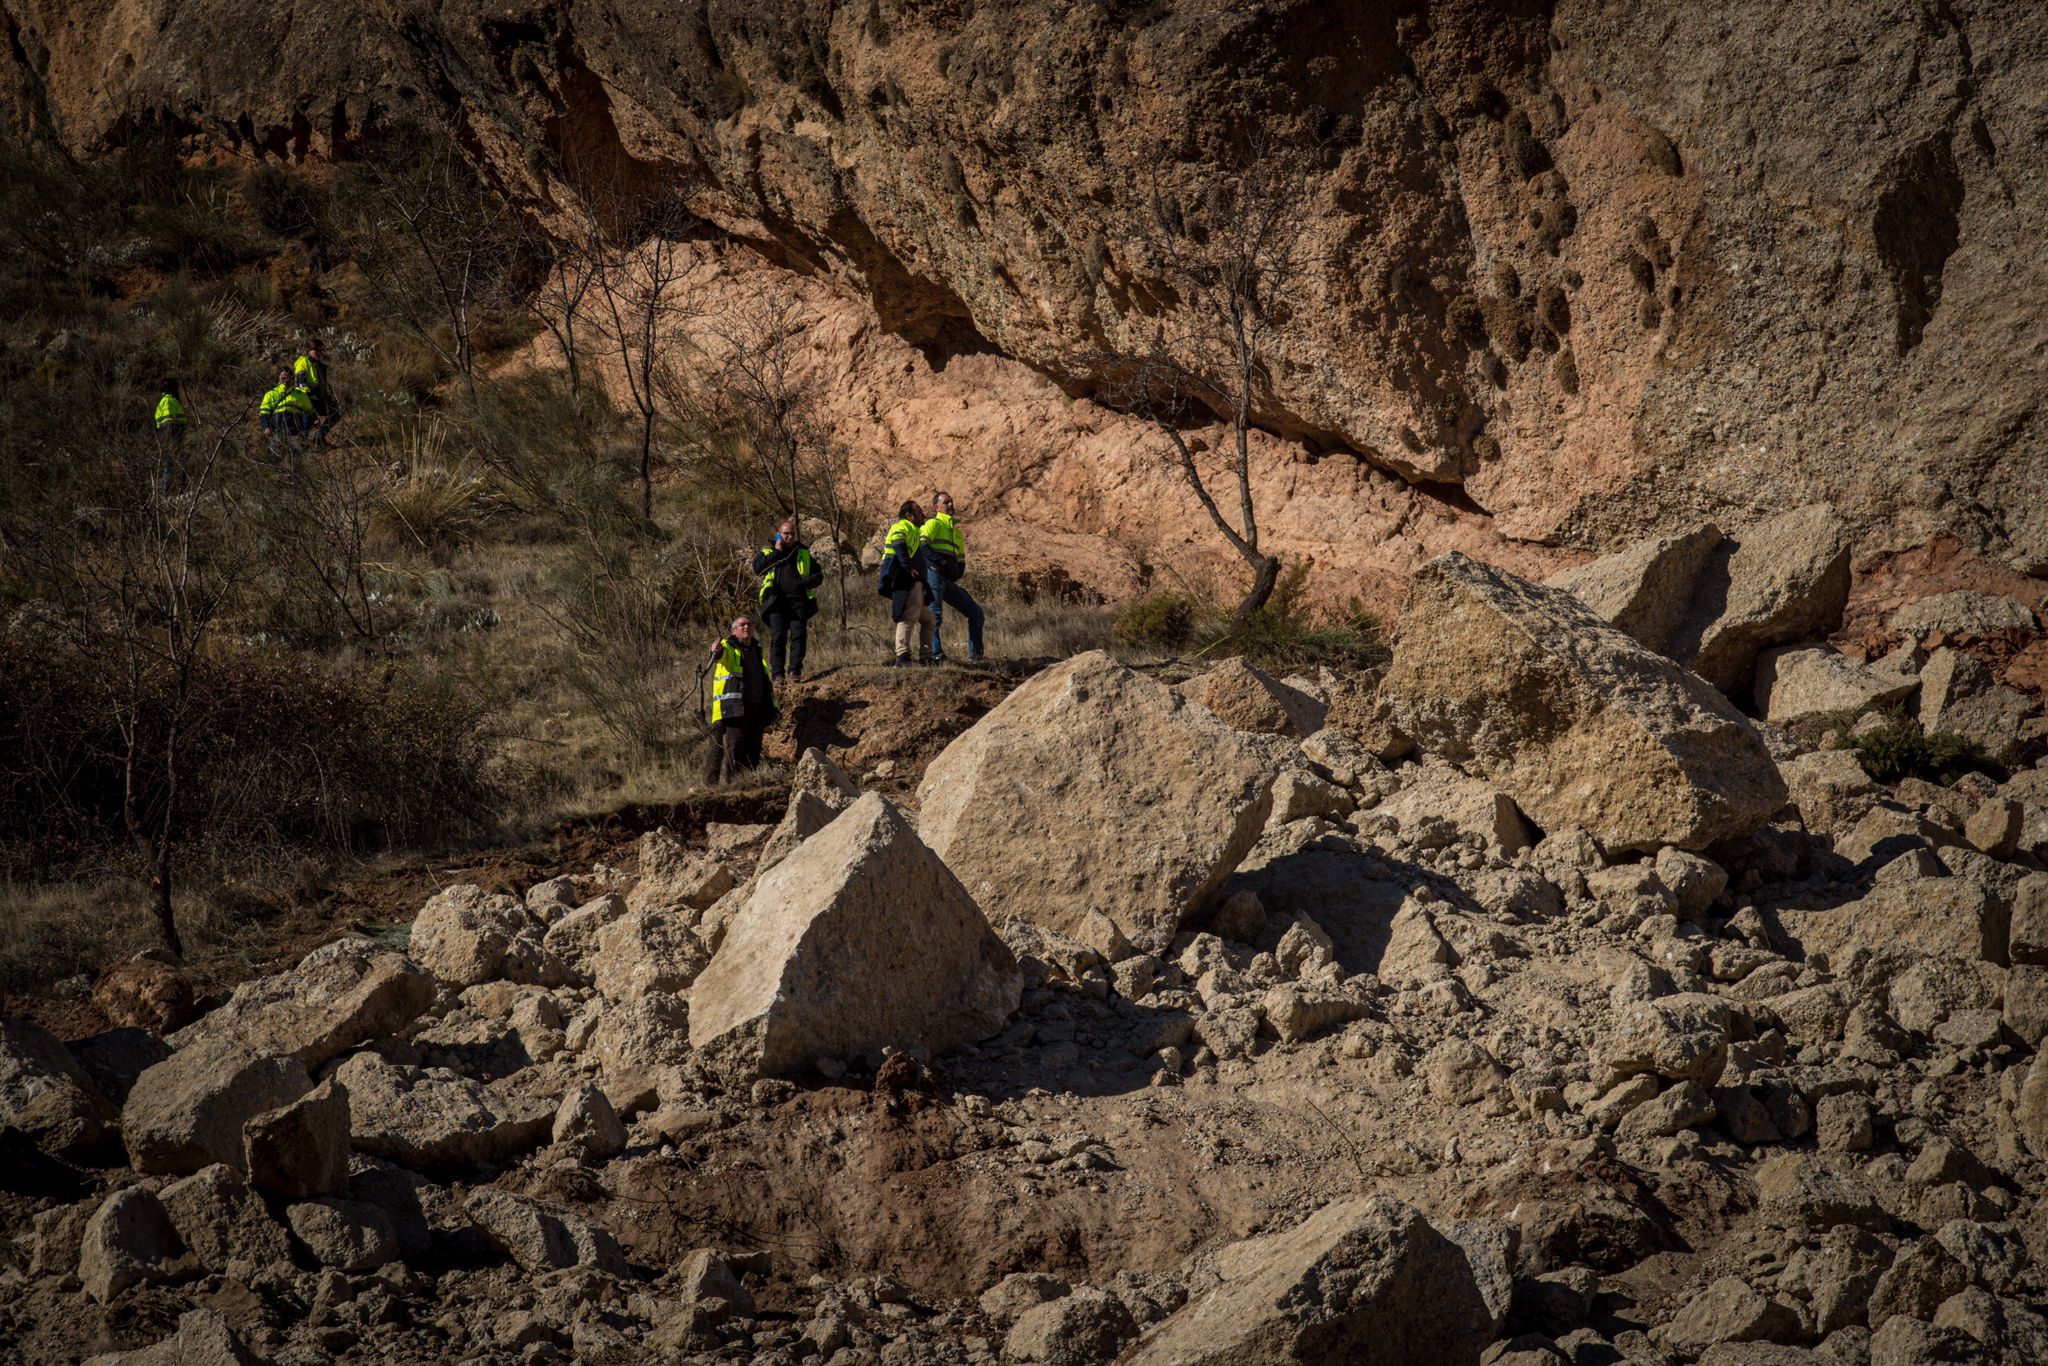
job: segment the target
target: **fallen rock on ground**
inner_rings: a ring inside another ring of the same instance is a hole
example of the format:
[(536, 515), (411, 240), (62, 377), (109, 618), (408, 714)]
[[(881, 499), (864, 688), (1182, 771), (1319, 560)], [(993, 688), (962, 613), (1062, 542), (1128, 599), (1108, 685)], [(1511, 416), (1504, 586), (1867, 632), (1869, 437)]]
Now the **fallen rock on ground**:
[(1804, 720), (1901, 702), (1919, 689), (1919, 679), (1873, 669), (1824, 646), (1794, 646), (1765, 650), (1759, 657), (1754, 671), (1753, 690), (1756, 711), (1773, 724), (1788, 726)]
[(640, 878), (625, 898), (629, 910), (675, 914), (708, 908), (734, 884), (731, 872), (722, 861), (685, 847), (665, 827), (644, 835), (638, 845)]
[(1233, 657), (1209, 672), (1187, 681), (1177, 690), (1236, 730), (1248, 733), (1278, 735), (1299, 739), (1321, 730), (1327, 706), (1240, 659)]
[(88, 1294), (101, 1303), (107, 1303), (134, 1285), (168, 1278), (184, 1249), (159, 1198), (144, 1187), (135, 1185), (109, 1195), (87, 1223), (82, 1239), (78, 1275)]
[(262, 1051), (293, 1056), (310, 1070), (355, 1046), (399, 1033), (433, 1003), (434, 979), (404, 954), (378, 948), (365, 938), (347, 937), (313, 950), (290, 971), (241, 983), (223, 1005), (169, 1038), (179, 1050), (211, 1039), (232, 1039)]
[(537, 1272), (584, 1266), (619, 1275), (627, 1274), (628, 1267), (618, 1244), (608, 1231), (574, 1214), (515, 1193), (492, 1188), (482, 1188), (471, 1192), (463, 1206), (469, 1217), (490, 1240), (527, 1271)]
[(1647, 648), (1661, 653), (1687, 617), (1706, 560), (1726, 538), (1709, 522), (1679, 533), (1645, 539), (1625, 549), (1546, 578), (1545, 586), (1567, 590), (1599, 616), (1615, 625)]
[(1922, 640), (1930, 636), (1990, 636), (2009, 631), (2030, 634), (2038, 630), (2035, 615), (2025, 603), (2008, 596), (1963, 590), (1936, 594), (1911, 602), (1894, 612), (1887, 623), (1889, 631)]
[(290, 1248), (283, 1228), (273, 1220), (244, 1175), (224, 1164), (216, 1164), (164, 1187), (159, 1198), (181, 1242), (206, 1270), (248, 1279), (289, 1260)]
[(1666, 646), (1670, 656), (1730, 696), (1746, 694), (1758, 654), (1772, 645), (1826, 638), (1840, 625), (1849, 590), (1853, 528), (1827, 504), (1815, 504), (1770, 518), (1718, 547), (1703, 564), (1689, 617)]
[(1070, 934), (1091, 909), (1109, 916), (1139, 951), (1159, 953), (1254, 845), (1269, 816), (1271, 776), (1253, 743), (1208, 714), (1097, 650), (1049, 667), (1015, 690), (932, 762), (919, 789), (919, 830), (926, 843), (959, 877), (994, 924), (1015, 916)]
[(1452, 552), (1418, 570), (1392, 665), (1379, 694), (1394, 723), (1437, 756), (1486, 777), (1541, 827), (1583, 826), (1608, 849), (1698, 848), (1761, 827), (1786, 801), (1785, 787), (1759, 735), (1722, 695), (1590, 612), (1574, 598)]
[(264, 1055), (228, 1038), (193, 1044), (141, 1074), (121, 1112), (122, 1134), (132, 1163), (141, 1172), (183, 1175), (218, 1162), (240, 1169), (245, 1165), (243, 1127), (249, 1119), (297, 1100), (312, 1088), (311, 1079), (297, 1059)]
[(1235, 1244), (1218, 1256), (1221, 1285), (1175, 1314), (1122, 1359), (1130, 1366), (1217, 1366), (1286, 1361), (1329, 1363), (1369, 1360), (1387, 1366), (1432, 1366), (1446, 1362), (1475, 1360), (1492, 1336), (1493, 1318), (1462, 1250), (1411, 1207), (1384, 1196), (1333, 1203), (1290, 1231)]
[(44, 1150), (55, 1155), (84, 1154), (105, 1144), (111, 1137), (116, 1111), (64, 1044), (45, 1030), (25, 1022), (0, 1021), (0, 1125), (22, 1130)]
[(723, 946), (692, 989), (689, 1013), (690, 1043), (726, 1068), (748, 1076), (776, 1076), (802, 1070), (819, 1060), (912, 1045), (937, 1053), (994, 1034), (1017, 1008), (1023, 982), (1015, 962), (965, 889), (886, 798), (870, 793), (764, 875), (728, 930)]
[(426, 903), (414, 921), (408, 946), (410, 956), (440, 980), (459, 990), (503, 975), (512, 980), (536, 980), (535, 974), (518, 970), (541, 955), (541, 929), (515, 897), (487, 893), (478, 886), (463, 884), (449, 887)]
[(1979, 746), (1994, 762), (2009, 763), (2020, 751), (2024, 725), (2033, 706), (2025, 694), (1996, 683), (1988, 668), (1973, 656), (1951, 648), (1936, 649), (1921, 672), (1918, 720), (1924, 734), (1953, 734)]
[(510, 1095), (444, 1070), (402, 1067), (365, 1052), (351, 1057), (334, 1072), (334, 1080), (347, 1091), (353, 1149), (420, 1170), (496, 1162), (534, 1147), (547, 1139), (554, 1107), (545, 1101)]
[(829, 823), (840, 810), (812, 792), (800, 788), (793, 791), (784, 817), (764, 843), (756, 868), (756, 875), (767, 872), (805, 840)]
[(332, 1079), (285, 1106), (251, 1117), (243, 1126), (246, 1171), (256, 1190), (281, 1200), (303, 1200), (333, 1193), (344, 1186), (348, 1173), (350, 1116), (347, 1092)]

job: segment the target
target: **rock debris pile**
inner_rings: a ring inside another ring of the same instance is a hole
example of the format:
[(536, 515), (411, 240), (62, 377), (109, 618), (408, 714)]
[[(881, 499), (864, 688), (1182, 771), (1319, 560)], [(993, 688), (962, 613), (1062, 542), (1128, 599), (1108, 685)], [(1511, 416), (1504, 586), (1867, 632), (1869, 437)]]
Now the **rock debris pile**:
[[(597, 865), (510, 895), (455, 885), (422, 906), (404, 949), (345, 937), (161, 1038), (137, 1026), (69, 1045), (27, 1023), (0, 1028), (0, 1088), (16, 1233), (0, 1265), (0, 1331), (32, 1360), (255, 1361), (1196, 1363), (1351, 1362), (1862, 1364), (2047, 1361), (2048, 789), (2038, 705), (1964, 647), (1976, 633), (2036, 631), (2010, 604), (1928, 600), (1895, 616), (1896, 651), (1871, 662), (1835, 652), (1846, 545), (1827, 509), (1806, 509), (1729, 540), (1711, 527), (1651, 542), (1541, 586), (1452, 554), (1425, 567), (1385, 675), (1274, 677), (1236, 661), (1171, 687), (1093, 653), (1042, 670), (931, 763), (910, 802), (862, 790), (828, 755), (804, 754), (780, 822), (646, 833), (632, 875)], [(1866, 720), (1970, 737), (1981, 764), (1944, 783), (1872, 770)]]

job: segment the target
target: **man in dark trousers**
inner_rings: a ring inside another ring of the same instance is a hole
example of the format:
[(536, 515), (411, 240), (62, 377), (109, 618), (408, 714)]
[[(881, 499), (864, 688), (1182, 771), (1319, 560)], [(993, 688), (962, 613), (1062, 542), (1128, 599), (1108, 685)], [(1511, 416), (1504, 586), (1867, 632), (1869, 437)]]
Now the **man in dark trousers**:
[(807, 621), (817, 613), (817, 587), (823, 576), (808, 546), (797, 537), (794, 519), (783, 521), (770, 545), (754, 553), (753, 571), (759, 583), (758, 601), (770, 636), (768, 657), (774, 685), (801, 681), (807, 642)]
[(718, 643), (713, 659), (713, 699), (705, 778), (714, 784), (737, 776), (742, 770), (755, 768), (761, 761), (762, 737), (777, 711), (772, 685), (749, 619), (743, 615), (732, 622), (729, 635)]

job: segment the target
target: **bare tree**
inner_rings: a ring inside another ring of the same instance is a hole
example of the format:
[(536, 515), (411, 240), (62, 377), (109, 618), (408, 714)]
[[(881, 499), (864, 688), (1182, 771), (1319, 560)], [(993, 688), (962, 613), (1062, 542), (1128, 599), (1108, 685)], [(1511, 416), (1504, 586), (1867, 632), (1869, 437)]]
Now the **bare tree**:
[(166, 946), (183, 954), (172, 906), (176, 854), (184, 835), (178, 816), (188, 760), (186, 741), (199, 722), (202, 677), (212, 636), (245, 567), (224, 530), (235, 514), (223, 505), (213, 480), (227, 436), (224, 432), (209, 453), (161, 478), (155, 457), (128, 461), (123, 496), (78, 539), (67, 579), (80, 644), (94, 667), (88, 671), (119, 737), (122, 823), (147, 869), (153, 913)]
[(858, 549), (853, 540), (856, 530), (842, 497), (845, 454), (823, 413), (824, 377), (804, 359), (805, 334), (818, 320), (805, 305), (783, 294), (761, 291), (719, 315), (706, 330), (707, 363), (678, 402), (694, 412), (692, 457), (757, 506), (766, 519), (786, 516), (800, 524), (808, 512), (825, 524), (835, 552), (844, 627), (846, 567)]
[(653, 449), (663, 395), (668, 389), (669, 345), (675, 329), (695, 314), (690, 287), (704, 264), (689, 242), (701, 226), (677, 196), (632, 206), (636, 211), (605, 216), (624, 227), (597, 235), (591, 284), (598, 330), (608, 351), (616, 357), (625, 378), (629, 399), (639, 419), (638, 447), (643, 519), (651, 521)]
[[(1155, 167), (1148, 182), (1132, 189), (1144, 212), (1117, 265), (1143, 290), (1161, 301), (1154, 332), (1136, 347), (1097, 359), (1097, 368), (1110, 377), (1103, 397), (1152, 418), (1167, 441), (1169, 454), (1215, 526), (1251, 569), (1253, 581), (1231, 620), (1235, 632), (1273, 595), (1280, 561), (1262, 549), (1251, 476), (1249, 437), (1258, 411), (1272, 396), (1270, 356), (1277, 334), (1290, 320), (1308, 263), (1302, 226), (1308, 217), (1312, 159), (1307, 151), (1257, 131), (1245, 138), (1236, 157), (1168, 186)], [(1236, 516), (1225, 513), (1199, 468), (1186, 428), (1213, 415), (1229, 425), (1228, 473), (1235, 486)]]
[(526, 309), (546, 328), (564, 355), (572, 400), (580, 396), (582, 351), (578, 326), (584, 323), (581, 311), (599, 275), (601, 234), (595, 229), (578, 229), (553, 237), (536, 228), (530, 230), (531, 250), (540, 259), (544, 272), (539, 287), (526, 297)]
[(488, 313), (509, 303), (508, 281), (517, 252), (516, 233), (506, 215), (447, 139), (418, 134), (396, 140), (361, 165), (355, 230), (361, 239), (354, 253), (379, 304), (417, 336), (463, 382), (472, 400), (476, 397), (476, 334)]

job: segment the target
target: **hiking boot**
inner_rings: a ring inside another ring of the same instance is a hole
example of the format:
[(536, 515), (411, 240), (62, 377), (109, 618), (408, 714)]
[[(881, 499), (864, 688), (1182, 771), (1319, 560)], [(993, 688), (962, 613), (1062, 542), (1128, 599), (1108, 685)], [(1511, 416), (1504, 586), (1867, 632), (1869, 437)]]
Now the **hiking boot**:
[(789, 677), (783, 673), (774, 673), (771, 678), (772, 687), (781, 687), (786, 686)]
[(946, 658), (940, 651), (934, 650), (929, 657), (928, 662), (935, 665), (941, 665), (946, 663)]
[(888, 667), (897, 668), (913, 667), (913, 662), (909, 655), (898, 655), (893, 657)]

